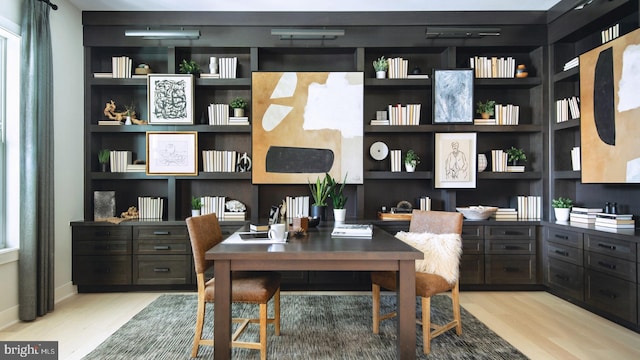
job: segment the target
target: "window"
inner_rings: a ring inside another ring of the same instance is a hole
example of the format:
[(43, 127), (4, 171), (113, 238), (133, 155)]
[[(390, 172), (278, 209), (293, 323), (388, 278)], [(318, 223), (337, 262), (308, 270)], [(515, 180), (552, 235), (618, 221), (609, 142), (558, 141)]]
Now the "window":
[(18, 223), (18, 215), (6, 213), (7, 203), (19, 203), (19, 171), (8, 172), (7, 169), (18, 169), (18, 158), (13, 155), (18, 155), (19, 127), (19, 113), (20, 73), (20, 49), (19, 27), (11, 22), (0, 17), (0, 249), (18, 246), (18, 226), (11, 226)]

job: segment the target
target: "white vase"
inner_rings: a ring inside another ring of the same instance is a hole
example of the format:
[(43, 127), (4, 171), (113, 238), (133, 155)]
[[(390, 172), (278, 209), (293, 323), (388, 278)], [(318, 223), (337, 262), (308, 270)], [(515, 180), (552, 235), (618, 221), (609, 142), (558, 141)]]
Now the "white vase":
[(485, 154), (478, 154), (478, 172), (482, 172), (487, 168), (488, 162)]
[(216, 57), (210, 57), (210, 65), (209, 63), (210, 73), (213, 74), (217, 74), (218, 72), (218, 61)]
[(386, 77), (386, 71), (376, 71), (376, 78), (379, 79), (385, 79)]
[(414, 172), (416, 167), (416, 165), (411, 163), (405, 163), (405, 166), (406, 172)]
[(570, 214), (570, 208), (554, 208), (555, 217), (557, 222), (566, 222), (569, 220)]
[(341, 223), (345, 221), (346, 217), (346, 209), (335, 209), (333, 210), (334, 214), (334, 221), (337, 223)]
[(244, 115), (244, 109), (242, 108), (234, 108), (234, 117), (243, 117)]
[(192, 217), (199, 216), (200, 216), (201, 212), (201, 210), (192, 209), (191, 211), (191, 215)]

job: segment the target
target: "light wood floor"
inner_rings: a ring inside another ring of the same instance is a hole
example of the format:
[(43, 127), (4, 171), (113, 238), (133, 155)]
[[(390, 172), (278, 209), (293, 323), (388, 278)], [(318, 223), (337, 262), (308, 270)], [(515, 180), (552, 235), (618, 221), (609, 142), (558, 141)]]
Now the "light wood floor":
[[(640, 334), (633, 332), (586, 311), (545, 292), (461, 292), (461, 305), (502, 337), (532, 359), (640, 359)], [(59, 341), (59, 359), (70, 360), (79, 359), (89, 352), (138, 312), (160, 295), (160, 293), (135, 293), (79, 294), (56, 305), (54, 312), (33, 322), (16, 324), (0, 331), (0, 340), (45, 341)]]

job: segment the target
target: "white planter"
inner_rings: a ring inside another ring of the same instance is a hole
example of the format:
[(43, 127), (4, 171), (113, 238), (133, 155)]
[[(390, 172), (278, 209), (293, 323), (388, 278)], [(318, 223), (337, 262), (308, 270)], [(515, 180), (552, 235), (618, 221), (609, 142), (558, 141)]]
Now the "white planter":
[(570, 208), (554, 208), (555, 217), (557, 222), (566, 222), (569, 220), (570, 214)]
[(376, 78), (379, 79), (385, 79), (386, 77), (386, 71), (376, 71)]
[(334, 219), (336, 223), (340, 223), (345, 221), (346, 217), (346, 209), (335, 209), (333, 210), (334, 214)]
[(414, 172), (416, 167), (416, 165), (411, 163), (405, 163), (405, 166), (406, 172)]
[(234, 117), (243, 117), (244, 115), (244, 109), (242, 108), (234, 108)]
[(201, 210), (197, 210), (193, 209), (191, 211), (191, 215), (192, 217), (199, 216), (200, 216), (201, 212)]

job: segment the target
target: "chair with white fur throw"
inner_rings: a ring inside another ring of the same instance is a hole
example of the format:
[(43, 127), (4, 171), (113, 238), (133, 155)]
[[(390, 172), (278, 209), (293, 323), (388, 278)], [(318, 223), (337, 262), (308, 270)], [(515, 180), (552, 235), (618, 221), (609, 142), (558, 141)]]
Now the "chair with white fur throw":
[[(425, 355), (429, 353), (431, 339), (451, 329), (455, 328), (458, 335), (462, 334), (459, 299), (459, 262), (462, 251), (461, 238), (463, 219), (462, 214), (455, 212), (413, 210), (409, 232), (397, 232), (396, 237), (424, 253), (424, 260), (416, 260), (416, 295), (421, 297), (422, 313), (422, 319), (416, 321), (423, 326), (423, 346)], [(380, 288), (396, 291), (396, 273), (391, 271), (371, 272), (373, 305), (373, 333), (379, 334), (380, 321), (394, 317), (398, 313), (380, 314)], [(430, 317), (430, 296), (447, 291), (452, 291), (453, 320), (446, 324), (440, 325), (431, 324)]]

